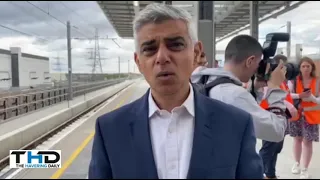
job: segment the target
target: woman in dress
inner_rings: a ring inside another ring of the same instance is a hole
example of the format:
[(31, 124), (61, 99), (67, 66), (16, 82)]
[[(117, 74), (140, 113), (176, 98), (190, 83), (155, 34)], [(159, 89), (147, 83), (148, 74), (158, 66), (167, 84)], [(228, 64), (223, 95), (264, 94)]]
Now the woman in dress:
[(320, 97), (319, 99), (320, 83), (319, 79), (315, 75), (315, 71), (316, 71), (314, 62), (308, 57), (305, 57), (301, 59), (299, 66), (300, 66), (300, 75), (294, 81), (288, 82), (289, 89), (290, 89), (292, 98), (299, 102), (297, 108), (301, 117), (293, 121), (289, 122), (289, 133), (294, 139), (294, 152), (295, 163), (292, 168), (292, 174), (300, 174), (300, 179), (306, 179), (310, 178), (308, 172), (308, 167), (312, 157), (313, 146), (313, 142), (319, 142), (319, 135), (320, 113)]

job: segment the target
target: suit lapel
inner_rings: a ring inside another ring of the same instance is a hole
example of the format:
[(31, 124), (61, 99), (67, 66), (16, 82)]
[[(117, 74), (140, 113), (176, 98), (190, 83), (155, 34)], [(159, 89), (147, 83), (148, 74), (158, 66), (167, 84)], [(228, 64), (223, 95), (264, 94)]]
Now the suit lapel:
[(137, 178), (158, 179), (158, 176), (154, 159), (151, 141), (150, 134), (149, 126), (148, 109), (148, 99), (149, 89), (143, 97), (139, 99), (137, 103), (133, 109), (135, 117), (132, 117), (132, 120), (130, 124), (131, 135), (133, 144), (133, 148), (136, 162)]
[[(200, 94), (194, 89), (195, 95), (195, 120), (194, 135), (192, 151), (189, 169), (187, 179), (202, 179), (207, 177), (208, 171), (212, 162), (210, 160), (214, 155), (213, 146), (214, 142), (213, 131), (213, 127), (215, 115), (211, 109), (215, 107), (206, 107), (205, 102), (209, 100)], [(132, 140), (134, 157), (136, 162), (137, 178), (158, 179), (158, 176), (155, 162), (152, 148), (149, 124), (148, 111), (148, 101), (149, 89), (146, 94), (141, 98), (137, 102), (132, 110), (133, 117), (130, 123), (131, 136)]]
[(205, 103), (207, 101), (209, 101), (202, 96), (195, 90), (195, 121), (194, 134), (193, 145), (190, 163), (188, 174), (188, 179), (201, 179), (206, 178), (212, 157), (213, 147), (214, 141), (213, 143), (212, 125), (212, 121), (214, 117), (213, 111), (208, 108), (215, 108), (213, 107), (206, 108)]

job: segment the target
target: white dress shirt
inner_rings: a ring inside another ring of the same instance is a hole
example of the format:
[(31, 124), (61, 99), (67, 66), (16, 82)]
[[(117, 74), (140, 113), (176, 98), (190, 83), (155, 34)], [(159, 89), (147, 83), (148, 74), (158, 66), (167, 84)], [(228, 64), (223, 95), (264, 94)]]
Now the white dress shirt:
[(156, 104), (153, 99), (150, 90), (149, 99), (149, 109), (150, 131), (154, 157), (157, 169), (158, 175), (160, 179), (186, 179), (189, 168), (190, 161), (192, 149), (194, 126), (194, 93), (192, 87), (190, 83), (190, 91), (189, 95), (185, 101), (180, 107), (176, 107), (170, 112), (164, 110), (160, 110)]

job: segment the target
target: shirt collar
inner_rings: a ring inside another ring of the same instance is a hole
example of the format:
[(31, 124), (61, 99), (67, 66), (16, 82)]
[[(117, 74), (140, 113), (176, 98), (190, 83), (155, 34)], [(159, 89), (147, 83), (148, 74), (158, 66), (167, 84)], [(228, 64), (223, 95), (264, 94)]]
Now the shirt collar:
[[(189, 82), (190, 89), (189, 94), (187, 98), (184, 102), (180, 107), (182, 107), (186, 108), (189, 114), (193, 116), (195, 115), (194, 104), (194, 93), (192, 85)], [(148, 99), (149, 109), (149, 118), (155, 113), (158, 111), (160, 111), (159, 107), (157, 106), (151, 94), (151, 88), (150, 90)]]

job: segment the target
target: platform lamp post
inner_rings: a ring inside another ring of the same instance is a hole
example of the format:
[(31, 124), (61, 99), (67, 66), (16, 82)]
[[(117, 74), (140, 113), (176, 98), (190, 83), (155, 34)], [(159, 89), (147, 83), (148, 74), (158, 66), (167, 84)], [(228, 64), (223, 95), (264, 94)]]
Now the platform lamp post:
[(67, 41), (68, 57), (68, 99), (69, 101), (73, 99), (72, 82), (72, 67), (71, 50), (71, 32), (70, 21), (67, 21)]

